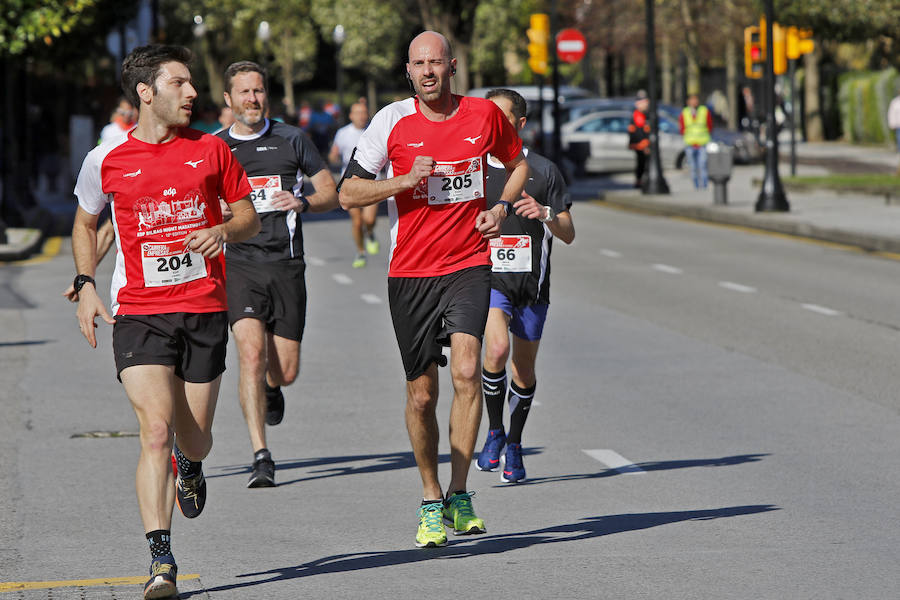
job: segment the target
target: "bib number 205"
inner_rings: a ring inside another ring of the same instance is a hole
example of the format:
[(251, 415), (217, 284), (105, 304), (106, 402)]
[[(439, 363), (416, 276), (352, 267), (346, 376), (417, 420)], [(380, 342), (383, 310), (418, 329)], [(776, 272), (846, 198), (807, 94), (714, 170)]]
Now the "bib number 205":
[(443, 186), (440, 188), (444, 191), (460, 190), (470, 188), (472, 185), (472, 178), (471, 174), (465, 174), (465, 175), (450, 177), (442, 177)]

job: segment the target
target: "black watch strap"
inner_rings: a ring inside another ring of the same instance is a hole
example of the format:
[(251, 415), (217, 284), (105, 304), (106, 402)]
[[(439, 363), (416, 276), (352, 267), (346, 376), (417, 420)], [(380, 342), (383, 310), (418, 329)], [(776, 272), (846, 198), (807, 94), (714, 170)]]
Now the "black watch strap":
[(84, 274), (80, 274), (75, 277), (73, 284), (74, 289), (76, 293), (80, 292), (80, 291), (85, 284), (90, 283), (96, 287), (95, 280), (91, 277)]

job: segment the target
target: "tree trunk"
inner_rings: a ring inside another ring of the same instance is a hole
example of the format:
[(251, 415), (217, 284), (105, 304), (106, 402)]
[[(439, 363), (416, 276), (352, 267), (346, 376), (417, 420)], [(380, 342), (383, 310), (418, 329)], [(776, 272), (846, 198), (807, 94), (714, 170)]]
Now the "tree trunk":
[(805, 95), (804, 110), (806, 141), (824, 141), (824, 131), (819, 92), (820, 80), (818, 65), (820, 50), (819, 42), (817, 40), (814, 52), (804, 55), (804, 89)]
[(375, 78), (370, 75), (367, 75), (366, 79), (367, 99), (370, 115), (373, 115), (379, 108), (377, 102), (377, 87)]
[(294, 69), (292, 49), (293, 39), (289, 36), (282, 36), (280, 43), (280, 56), (276, 58), (280, 64), (284, 87), (284, 108), (287, 116), (294, 120), (296, 116), (296, 108), (294, 92)]
[(685, 53), (687, 60), (687, 86), (688, 94), (701, 92), (700, 85), (699, 42), (695, 22), (689, 6), (689, 0), (681, 0), (680, 5), (685, 34)]
[(209, 84), (211, 97), (217, 105), (224, 103), (224, 86), (221, 75), (224, 69), (213, 56), (210, 49), (209, 32), (201, 38), (202, 60)]
[(738, 61), (736, 43), (734, 39), (729, 38), (726, 42), (726, 52), (725, 56), (726, 64), (726, 94), (728, 105), (727, 124), (729, 129), (736, 130), (738, 125)]
[(660, 59), (661, 77), (661, 102), (667, 104), (672, 104), (673, 96), (672, 97), (673, 79), (673, 67), (671, 53), (671, 41), (668, 35), (664, 35), (661, 41), (661, 55)]
[(448, 36), (452, 45), (457, 61), (457, 70), (451, 81), (455, 93), (465, 95), (470, 88), (468, 55), (469, 45), (465, 44), (458, 40), (453, 39)]

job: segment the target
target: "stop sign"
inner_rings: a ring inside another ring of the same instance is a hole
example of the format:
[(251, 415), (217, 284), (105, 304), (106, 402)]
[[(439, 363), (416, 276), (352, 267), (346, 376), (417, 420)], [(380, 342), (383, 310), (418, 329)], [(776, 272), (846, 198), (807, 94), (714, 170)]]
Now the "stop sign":
[(561, 30), (558, 34), (556, 40), (556, 49), (559, 59), (568, 63), (577, 63), (585, 56), (587, 47), (586, 40), (580, 31), (570, 28)]

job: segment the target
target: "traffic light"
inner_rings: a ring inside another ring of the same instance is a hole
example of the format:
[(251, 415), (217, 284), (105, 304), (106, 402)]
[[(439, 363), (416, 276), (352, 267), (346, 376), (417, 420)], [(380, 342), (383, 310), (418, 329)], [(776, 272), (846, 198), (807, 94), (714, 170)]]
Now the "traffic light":
[(528, 64), (534, 74), (545, 75), (548, 69), (547, 65), (548, 59), (548, 44), (550, 36), (550, 28), (549, 15), (542, 13), (535, 13), (530, 15), (530, 27), (527, 31), (527, 35), (529, 40), (528, 49), (529, 55)]
[(786, 29), (777, 23), (773, 23), (773, 61), (774, 73), (777, 75), (784, 75), (787, 71), (786, 38)]
[(754, 79), (762, 78), (764, 70), (764, 64), (765, 58), (760, 33), (760, 28), (757, 26), (749, 26), (744, 29), (744, 52), (745, 74), (747, 78)]
[(813, 52), (814, 48), (813, 33), (811, 29), (803, 29), (795, 27), (789, 27), (787, 33), (786, 50), (787, 58), (795, 60), (806, 54)]

